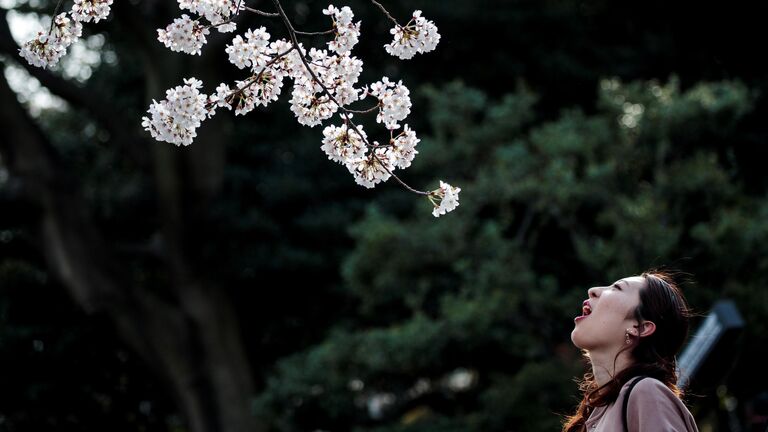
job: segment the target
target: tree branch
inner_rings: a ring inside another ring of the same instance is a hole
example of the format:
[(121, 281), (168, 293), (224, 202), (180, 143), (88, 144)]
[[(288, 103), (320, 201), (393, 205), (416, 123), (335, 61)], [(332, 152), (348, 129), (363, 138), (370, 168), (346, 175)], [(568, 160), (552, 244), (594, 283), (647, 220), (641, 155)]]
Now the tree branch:
[[(302, 50), (297, 39), (296, 31), (285, 13), (279, 0), (272, 0), (288, 32), (293, 45), (297, 50), (302, 61), (306, 69), (314, 81), (319, 85), (323, 92), (340, 110), (345, 122), (352, 126), (352, 129), (366, 146), (373, 147), (368, 141), (360, 132), (350, 117), (347, 109), (335, 99), (323, 82), (319, 79), (311, 68), (305, 54)], [(421, 195), (429, 196), (431, 192), (421, 191), (417, 190), (407, 184), (383, 164), (373, 151), (372, 155), (384, 170), (407, 190), (416, 194)]]

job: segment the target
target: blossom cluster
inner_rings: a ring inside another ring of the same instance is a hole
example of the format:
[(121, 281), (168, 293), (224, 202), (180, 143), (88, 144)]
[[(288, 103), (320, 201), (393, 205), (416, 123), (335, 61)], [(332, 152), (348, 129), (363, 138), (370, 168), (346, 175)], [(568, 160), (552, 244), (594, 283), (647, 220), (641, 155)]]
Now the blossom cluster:
[[(286, 39), (280, 39), (270, 42), (271, 35), (262, 27), (255, 30), (249, 29), (244, 36), (237, 35), (225, 49), (230, 62), (240, 69), (249, 69), (253, 75), (249, 82), (256, 87), (265, 86), (264, 90), (252, 94), (256, 95), (255, 105), (264, 105), (278, 98), (283, 85), (283, 80), (286, 76), (294, 81), (290, 102), (292, 111), (301, 125), (314, 126), (331, 117), (339, 108), (357, 101), (360, 97), (361, 90), (354, 87), (362, 70), (362, 61), (351, 55), (351, 51), (341, 48), (342, 44), (351, 49), (352, 43), (337, 44), (329, 43), (329, 51), (312, 48), (306, 51), (302, 45), (295, 46)], [(351, 24), (353, 13), (346, 7), (340, 11), (331, 6), (328, 10), (336, 14), (335, 22), (339, 25), (343, 22), (348, 22), (349, 26), (340, 28), (359, 28), (359, 23), (355, 25)], [(249, 96), (245, 96), (245, 107), (251, 107)], [(236, 114), (245, 113), (251, 109), (236, 110)], [(343, 30), (342, 35), (354, 30)]]
[(439, 42), (441, 37), (436, 26), (433, 21), (429, 21), (422, 17), (420, 10), (416, 10), (413, 14), (412, 18), (406, 26), (397, 25), (389, 31), (394, 37), (392, 42), (384, 46), (388, 53), (401, 59), (410, 59), (417, 53), (425, 53), (434, 50)]
[(361, 22), (354, 23), (353, 20), (354, 15), (349, 7), (345, 6), (339, 9), (332, 5), (329, 5), (328, 8), (322, 10), (323, 14), (333, 16), (335, 39), (328, 43), (329, 50), (333, 51), (340, 55), (349, 53), (359, 40)]
[[(189, 11), (200, 16), (194, 19), (183, 13), (181, 17), (176, 19), (164, 29), (157, 29), (158, 35), (158, 40), (171, 50), (177, 52), (182, 52), (193, 55), (201, 55), (202, 46), (208, 41), (206, 37), (210, 32), (210, 27), (214, 27), (221, 33), (233, 32), (236, 28), (236, 24), (232, 19), (243, 9), (242, 0), (178, 0), (180, 9)], [(206, 19), (210, 24), (201, 23), (202, 18)]]
[(430, 197), (434, 205), (433, 216), (438, 217), (455, 209), (459, 204), (459, 196), (460, 188), (451, 186), (451, 185), (440, 180), (440, 188), (431, 192)]
[[(332, 18), (334, 36), (325, 49), (306, 48), (287, 39), (273, 40), (264, 27), (235, 36), (225, 50), (230, 62), (240, 69), (248, 69), (251, 75), (230, 85), (222, 82), (210, 96), (202, 92), (203, 83), (195, 78), (184, 79), (184, 84), (166, 91), (166, 98), (159, 102), (153, 100), (141, 124), (155, 140), (189, 146), (197, 135), (197, 128), (219, 108), (234, 109), (236, 115), (242, 115), (277, 100), (283, 91), (285, 77), (293, 80), (289, 107), (301, 124), (313, 127), (340, 113), (344, 123), (340, 126), (327, 126), (323, 131), (322, 149), (330, 159), (345, 166), (359, 184), (370, 188), (389, 179), (395, 170), (409, 168), (416, 154), (419, 140), (407, 124), (395, 135), (411, 111), (410, 91), (401, 81), (395, 82), (386, 77), (368, 86), (357, 86), (364, 62), (352, 55), (352, 50), (359, 41), (361, 21), (355, 22), (352, 10), (346, 6), (340, 8), (330, 5), (321, 12)], [(159, 41), (172, 51), (199, 55), (213, 26), (223, 33), (235, 31), (234, 17), (245, 8), (241, 0), (178, 0), (179, 7), (199, 16), (195, 19), (184, 13), (165, 28), (157, 30)], [(31, 64), (43, 68), (56, 64), (71, 44), (81, 37), (83, 22), (98, 22), (108, 17), (113, 0), (75, 0), (71, 10), (54, 17), (50, 29), (22, 45), (18, 53)], [(386, 47), (386, 51), (401, 58), (411, 58), (415, 53), (432, 51), (441, 38), (434, 23), (423, 18), (417, 10), (406, 26), (396, 26), (391, 32), (396, 38)], [(376, 121), (390, 131), (389, 143), (370, 142), (362, 126), (352, 123), (352, 112), (367, 112), (377, 111)], [(426, 194), (435, 206), (434, 215), (444, 214), (457, 206), (459, 190), (441, 181), (441, 188)], [(377, 99), (376, 105), (364, 111), (347, 109), (348, 105), (364, 99), (369, 95)]]
[(202, 46), (207, 42), (206, 36), (210, 33), (209, 29), (201, 24), (197, 21), (193, 21), (188, 15), (184, 14), (181, 17), (176, 19), (164, 29), (158, 29), (158, 40), (163, 43), (166, 47), (176, 52), (181, 52), (200, 55)]
[(108, 17), (113, 0), (74, 0), (74, 4), (70, 13), (73, 19), (80, 22), (97, 22)]
[(410, 113), (411, 103), (409, 89), (402, 84), (402, 80), (396, 83), (389, 80), (388, 77), (383, 77), (382, 80), (371, 84), (370, 89), (367, 93), (379, 99), (379, 111), (376, 120), (379, 123), (384, 123), (385, 127), (390, 130), (399, 129), (398, 121), (404, 120)]
[(184, 85), (166, 91), (166, 99), (160, 102), (153, 101), (148, 111), (152, 118), (142, 117), (142, 126), (151, 133), (152, 137), (159, 141), (169, 142), (178, 145), (190, 145), (196, 136), (196, 130), (204, 119), (213, 115), (214, 111), (207, 108), (209, 100), (207, 96), (199, 91), (202, 86), (202, 82), (194, 78), (184, 79)]
[(44, 68), (48, 66), (55, 65), (64, 54), (69, 46), (82, 36), (82, 26), (81, 22), (72, 20), (68, 18), (66, 13), (61, 13), (54, 18), (50, 32), (38, 32), (37, 36), (31, 40), (23, 44), (19, 50), (20, 55), (32, 65)]
[[(290, 108), (300, 124), (314, 127), (338, 114), (343, 122), (340, 126), (330, 125), (324, 128), (321, 148), (329, 159), (345, 166), (358, 184), (370, 188), (391, 178), (395, 170), (408, 168), (418, 153), (417, 146), (420, 140), (408, 125), (399, 125), (410, 114), (412, 106), (409, 89), (400, 81), (392, 81), (386, 76), (369, 85), (358, 85), (364, 62), (352, 55), (352, 50), (359, 40), (361, 22), (354, 22), (354, 14), (349, 7), (338, 8), (331, 5), (322, 11), (333, 20), (333, 39), (328, 42), (325, 49), (309, 48), (287, 39), (273, 39), (265, 27), (247, 30), (244, 34), (235, 36), (224, 49), (230, 63), (249, 72), (249, 76), (232, 84), (220, 83), (211, 95), (201, 94), (202, 83), (194, 78), (186, 80), (184, 85), (167, 91), (166, 99), (160, 102), (153, 101), (142, 124), (155, 139), (181, 145), (190, 145), (202, 121), (220, 108), (234, 109), (236, 115), (242, 115), (277, 100), (283, 91), (285, 78), (292, 81)], [(417, 10), (407, 25), (393, 29), (396, 39), (386, 50), (396, 55), (412, 57), (413, 53), (432, 51), (440, 38), (432, 21), (426, 21)], [(209, 28), (183, 14), (165, 29), (158, 30), (158, 39), (170, 50), (199, 55)], [(180, 7), (198, 14), (214, 24), (228, 23), (239, 10), (230, 0), (179, 0)], [(459, 189), (441, 181), (439, 190), (423, 193), (434, 204), (434, 216), (442, 215), (458, 206)], [(353, 113), (375, 112), (377, 123), (382, 123), (391, 135), (386, 144), (370, 140), (364, 129), (352, 121)], [(347, 108), (350, 104), (369, 98), (376, 99), (375, 105), (365, 110), (354, 110)]]
[(357, 184), (370, 188), (389, 179), (396, 168), (403, 169), (409, 167), (418, 151), (414, 147), (420, 141), (406, 123), (403, 131), (396, 137), (391, 138), (388, 146), (381, 146), (375, 140), (372, 146), (373, 151), (368, 152), (367, 137), (361, 125), (357, 125), (353, 130), (345, 122), (341, 127), (331, 126), (326, 127), (323, 132), (324, 138), (321, 148), (327, 155), (329, 159), (344, 165), (354, 177)]
[[(410, 90), (400, 81), (391, 81), (387, 76), (369, 85), (357, 86), (364, 62), (352, 55), (352, 50), (359, 41), (361, 24), (347, 5), (340, 8), (330, 5), (321, 12), (332, 19), (332, 29), (318, 34), (334, 34), (324, 49), (306, 48), (296, 41), (297, 32), (286, 22), (291, 38), (272, 40), (265, 27), (249, 29), (242, 35), (236, 35), (225, 49), (229, 61), (240, 69), (247, 69), (251, 75), (232, 84), (220, 83), (211, 95), (201, 92), (204, 83), (195, 78), (184, 79), (184, 84), (166, 91), (166, 98), (159, 102), (153, 100), (141, 124), (156, 140), (181, 146), (191, 145), (202, 122), (220, 108), (234, 109), (236, 115), (243, 115), (277, 100), (282, 94), (286, 77), (293, 81), (289, 106), (300, 124), (313, 127), (339, 114), (343, 125), (324, 127), (321, 148), (330, 159), (345, 166), (358, 184), (371, 188), (395, 175), (394, 170), (408, 168), (418, 153), (416, 147), (420, 140), (409, 126), (400, 124), (411, 112)], [(173, 51), (200, 55), (212, 27), (224, 34), (236, 30), (235, 17), (244, 10), (271, 15), (245, 7), (242, 0), (177, 0), (180, 8), (198, 16), (183, 14), (166, 27), (157, 31), (157, 40)], [(49, 30), (22, 45), (18, 53), (31, 64), (40, 67), (55, 65), (82, 33), (82, 22), (97, 22), (108, 17), (113, 0), (73, 0), (74, 4), (69, 12), (55, 16)], [(396, 25), (390, 32), (395, 37), (384, 49), (389, 53), (402, 59), (434, 50), (440, 39), (437, 27), (417, 10), (405, 26)], [(441, 181), (440, 188), (430, 192), (417, 192), (396, 177), (408, 189), (428, 197), (434, 206), (433, 215), (438, 216), (457, 208), (459, 189)], [(367, 114), (375, 111), (377, 123), (382, 123), (390, 135), (388, 143), (371, 142), (363, 128), (352, 121), (353, 113)], [(375, 106), (362, 110), (347, 107), (369, 97), (377, 99)], [(280, 15), (287, 19), (279, 6)]]
[(31, 65), (45, 68), (57, 64), (61, 57), (65, 55), (68, 47), (80, 38), (82, 34), (82, 22), (97, 22), (106, 18), (109, 14), (113, 0), (75, 0), (74, 4), (68, 13), (62, 13), (55, 16), (48, 31), (39, 31), (34, 38), (22, 44), (18, 53)]
[(242, 0), (178, 0), (179, 6), (182, 10), (187, 10), (203, 17), (214, 26), (222, 33), (233, 32), (236, 28), (236, 24), (231, 19), (245, 8)]

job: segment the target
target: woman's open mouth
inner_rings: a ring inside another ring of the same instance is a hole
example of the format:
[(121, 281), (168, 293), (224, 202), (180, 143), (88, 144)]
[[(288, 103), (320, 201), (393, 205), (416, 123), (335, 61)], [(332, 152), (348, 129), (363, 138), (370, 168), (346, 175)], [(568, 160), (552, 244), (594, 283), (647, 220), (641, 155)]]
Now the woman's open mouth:
[(584, 302), (582, 308), (582, 315), (575, 318), (574, 321), (577, 322), (585, 318), (592, 313), (592, 309), (590, 305), (588, 300)]

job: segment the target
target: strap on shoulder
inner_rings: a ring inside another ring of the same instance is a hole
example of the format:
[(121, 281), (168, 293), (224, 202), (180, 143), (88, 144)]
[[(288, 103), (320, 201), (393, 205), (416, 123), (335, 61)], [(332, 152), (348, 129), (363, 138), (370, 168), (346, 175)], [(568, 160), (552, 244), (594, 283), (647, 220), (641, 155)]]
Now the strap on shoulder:
[(630, 394), (635, 385), (640, 381), (648, 376), (638, 376), (634, 381), (630, 383), (624, 395), (623, 406), (622, 418), (623, 422), (623, 431), (628, 432), (628, 423), (627, 414), (629, 399)]

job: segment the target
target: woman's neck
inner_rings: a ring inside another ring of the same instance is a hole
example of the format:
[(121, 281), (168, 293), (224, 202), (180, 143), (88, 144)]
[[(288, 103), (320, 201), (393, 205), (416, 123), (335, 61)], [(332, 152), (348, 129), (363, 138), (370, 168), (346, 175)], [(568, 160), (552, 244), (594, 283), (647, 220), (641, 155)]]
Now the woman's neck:
[(589, 351), (588, 354), (592, 368), (593, 375), (599, 387), (607, 383), (617, 374), (629, 366), (632, 362), (628, 352), (625, 351), (618, 354), (614, 351), (604, 351), (597, 350), (593, 351)]

